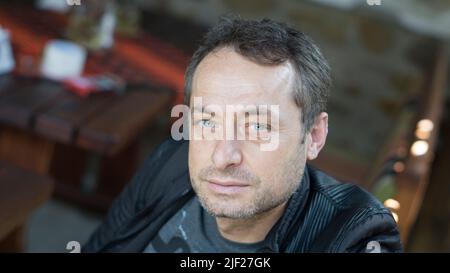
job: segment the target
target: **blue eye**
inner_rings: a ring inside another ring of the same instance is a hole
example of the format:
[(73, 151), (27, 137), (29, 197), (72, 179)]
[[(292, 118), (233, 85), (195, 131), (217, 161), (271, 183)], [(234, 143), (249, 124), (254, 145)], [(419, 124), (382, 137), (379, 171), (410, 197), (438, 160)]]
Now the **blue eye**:
[(197, 122), (201, 125), (200, 126), (207, 128), (213, 128), (215, 127), (214, 122), (210, 121), (212, 120), (205, 119), (203, 119)]
[(252, 123), (251, 126), (253, 130), (258, 131), (266, 131), (270, 130), (269, 126), (267, 124), (257, 123)]

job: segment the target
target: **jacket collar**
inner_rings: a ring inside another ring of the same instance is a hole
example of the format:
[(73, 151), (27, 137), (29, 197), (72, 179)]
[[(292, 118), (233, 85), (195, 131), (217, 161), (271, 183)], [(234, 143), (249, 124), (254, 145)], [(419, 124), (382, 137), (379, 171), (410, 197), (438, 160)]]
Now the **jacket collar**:
[(304, 212), (308, 197), (310, 188), (309, 166), (306, 164), (304, 171), (300, 184), (289, 200), (285, 210), (282, 216), (274, 226), (271, 230), (268, 235), (269, 236), (268, 243), (263, 252), (273, 252), (277, 253), (284, 248), (284, 246), (288, 243), (286, 239), (293, 237), (288, 234), (294, 232), (298, 232), (299, 226), (297, 223), (300, 219), (301, 214)]

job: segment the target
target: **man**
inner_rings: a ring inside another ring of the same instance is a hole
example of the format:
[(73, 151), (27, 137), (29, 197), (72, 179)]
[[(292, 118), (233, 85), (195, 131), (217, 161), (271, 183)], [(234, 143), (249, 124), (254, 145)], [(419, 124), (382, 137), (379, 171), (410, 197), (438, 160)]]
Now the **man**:
[[(392, 215), (370, 194), (354, 185), (342, 184), (323, 173), (307, 165), (306, 161), (315, 159), (324, 146), (328, 131), (328, 117), (325, 107), (331, 83), (329, 66), (312, 40), (302, 33), (283, 24), (266, 19), (259, 21), (224, 18), (208, 32), (187, 68), (185, 88), (186, 103), (191, 106), (192, 114), (186, 123), (189, 128), (190, 141), (167, 140), (156, 149), (112, 206), (105, 221), (82, 249), (86, 252), (340, 252), (401, 252), (398, 229)], [(225, 110), (237, 105), (254, 105), (253, 112), (240, 107), (230, 115)], [(262, 145), (275, 140), (275, 148), (262, 150)], [(202, 99), (199, 107), (193, 106), (196, 99)], [(211, 139), (205, 135), (221, 132)], [(267, 111), (267, 105), (277, 107)], [(240, 121), (236, 116), (244, 114)], [(197, 132), (197, 138), (191, 138)]]

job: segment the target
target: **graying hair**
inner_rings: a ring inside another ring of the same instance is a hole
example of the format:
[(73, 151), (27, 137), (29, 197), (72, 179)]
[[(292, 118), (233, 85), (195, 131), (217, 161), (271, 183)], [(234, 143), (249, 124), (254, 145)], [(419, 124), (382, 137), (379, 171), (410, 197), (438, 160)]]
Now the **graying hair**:
[(185, 73), (185, 103), (189, 105), (192, 88), (192, 83), (195, 71), (200, 62), (210, 53), (223, 47), (231, 47), (239, 54), (259, 64), (266, 65), (278, 65), (288, 61), (294, 66), (297, 74), (295, 88), (293, 93), (295, 102), (300, 108), (302, 112), (302, 120), (305, 131), (309, 131), (318, 115), (326, 110), (327, 101), (332, 83), (330, 67), (322, 54), (310, 37), (303, 33), (282, 23), (277, 22), (270, 19), (254, 20), (248, 20), (232, 17), (222, 17), (219, 22), (206, 33), (199, 47), (193, 55)]

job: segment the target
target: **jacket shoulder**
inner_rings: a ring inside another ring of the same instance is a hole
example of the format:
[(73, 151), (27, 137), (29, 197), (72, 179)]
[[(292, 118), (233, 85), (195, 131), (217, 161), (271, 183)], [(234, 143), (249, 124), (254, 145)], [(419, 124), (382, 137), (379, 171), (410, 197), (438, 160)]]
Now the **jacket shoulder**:
[(180, 176), (186, 175), (187, 169), (187, 157), (188, 143), (185, 141), (176, 141), (168, 139), (156, 147), (140, 167), (131, 180), (117, 198), (113, 202), (103, 222), (91, 236), (87, 243), (83, 247), (83, 252), (94, 252), (103, 251), (105, 247), (131, 231), (131, 229), (126, 228), (129, 224), (133, 224), (137, 214), (148, 208), (155, 208), (163, 197), (169, 198), (164, 190), (171, 187), (170, 183)]
[(322, 195), (338, 209), (342, 210), (354, 208), (368, 208), (380, 211), (389, 212), (375, 197), (364, 189), (357, 185), (352, 183), (345, 183), (341, 182), (321, 171), (310, 167), (309, 172), (311, 183), (310, 187), (313, 192), (314, 193)]
[(311, 242), (313, 249), (319, 252), (365, 252), (368, 243), (374, 241), (380, 244), (381, 251), (392, 252), (396, 252), (401, 251), (401, 245), (397, 225), (390, 211), (386, 208), (371, 194), (362, 188), (354, 184), (340, 182), (323, 172), (313, 168), (309, 168), (311, 195), (311, 206), (318, 210), (316, 213), (322, 214), (327, 223), (323, 225), (323, 228)]

